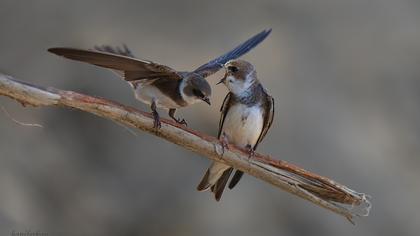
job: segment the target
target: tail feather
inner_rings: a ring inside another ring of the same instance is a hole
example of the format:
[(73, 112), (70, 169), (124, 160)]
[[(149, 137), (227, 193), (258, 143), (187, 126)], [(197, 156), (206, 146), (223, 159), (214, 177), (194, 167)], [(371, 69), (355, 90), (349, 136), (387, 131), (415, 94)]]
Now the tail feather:
[(201, 181), (197, 187), (198, 192), (199, 191), (204, 191), (210, 189), (215, 195), (216, 200), (219, 201), (233, 169), (229, 166), (221, 163), (215, 162), (213, 162), (206, 172)]
[(232, 173), (233, 168), (229, 168), (228, 170), (224, 171), (222, 175), (218, 180), (214, 186), (214, 188), (212, 191), (214, 194), (216, 201), (219, 201), (221, 198), (223, 192), (227, 183), (231, 173)]
[(209, 181), (209, 171), (210, 173), (209, 169), (208, 169), (202, 179), (198, 186), (197, 185), (197, 190), (200, 191), (205, 191), (209, 189), (211, 187), (212, 187)]
[(231, 189), (232, 189), (237, 185), (244, 173), (245, 172), (243, 172), (239, 170), (237, 170), (231, 180), (228, 186), (230, 190)]

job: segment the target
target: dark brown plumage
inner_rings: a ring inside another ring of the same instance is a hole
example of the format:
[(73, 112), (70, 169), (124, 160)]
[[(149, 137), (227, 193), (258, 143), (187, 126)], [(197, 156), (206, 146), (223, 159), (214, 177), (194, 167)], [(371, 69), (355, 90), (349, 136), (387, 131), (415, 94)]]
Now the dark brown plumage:
[(123, 78), (127, 81), (132, 81), (144, 79), (165, 78), (177, 80), (181, 80), (182, 78), (178, 72), (170, 67), (146, 60), (142, 60), (135, 58), (125, 56), (111, 53), (88, 50), (69, 48), (50, 48), (48, 51), (57, 55), (70, 59), (84, 62), (103, 67), (124, 72)]

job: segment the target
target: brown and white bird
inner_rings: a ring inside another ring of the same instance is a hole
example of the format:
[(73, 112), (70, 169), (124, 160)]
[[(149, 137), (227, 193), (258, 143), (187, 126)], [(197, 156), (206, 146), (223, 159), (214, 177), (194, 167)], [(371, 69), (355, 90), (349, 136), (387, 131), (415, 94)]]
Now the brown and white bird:
[[(253, 65), (247, 61), (239, 60), (231, 60), (224, 65), (226, 71), (225, 75), (219, 83), (224, 83), (230, 91), (225, 98), (221, 110), (221, 116), (219, 126), (218, 138), (223, 142), (227, 142), (236, 146), (248, 149), (251, 157), (261, 140), (262, 141), (273, 122), (274, 110), (274, 100), (267, 92), (257, 78), (256, 72)], [(200, 192), (209, 189), (213, 192), (217, 201), (219, 201), (233, 169), (232, 167), (218, 162), (213, 162), (205, 174), (197, 188)], [(242, 171), (237, 170), (228, 186), (231, 190), (238, 182), (243, 175)]]
[(175, 118), (176, 109), (194, 104), (198, 102), (203, 101), (210, 105), (211, 88), (205, 78), (215, 73), (223, 67), (223, 64), (230, 60), (238, 58), (252, 49), (265, 39), (270, 33), (272, 29), (262, 31), (249, 39), (232, 50), (201, 66), (191, 72), (183, 72), (177, 71), (167, 66), (146, 60), (141, 60), (134, 57), (125, 46), (125, 50), (115, 49), (108, 46), (98, 47), (96, 51), (70, 48), (51, 48), (47, 51), (64, 57), (70, 59), (84, 62), (114, 70), (122, 76), (134, 89), (135, 97), (144, 103), (150, 105), (154, 119), (154, 128), (160, 128), (160, 119), (156, 108), (162, 108), (169, 109), (169, 116), (177, 122), (186, 125), (185, 120)]

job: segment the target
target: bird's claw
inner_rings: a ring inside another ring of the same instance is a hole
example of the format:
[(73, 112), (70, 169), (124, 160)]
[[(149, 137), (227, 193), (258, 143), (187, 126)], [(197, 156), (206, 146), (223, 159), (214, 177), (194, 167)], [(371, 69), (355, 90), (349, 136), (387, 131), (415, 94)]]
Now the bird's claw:
[(255, 150), (253, 149), (251, 145), (247, 145), (246, 148), (248, 152), (248, 158), (251, 159), (255, 156)]
[(228, 151), (229, 147), (229, 143), (225, 134), (223, 133), (220, 138), (219, 140), (220, 142), (221, 148), (222, 146), (222, 153), (221, 155), (222, 157), (225, 151), (226, 148)]
[(180, 118), (176, 120), (177, 123), (183, 125), (188, 126), (186, 120), (184, 119), (181, 120)]
[(160, 118), (158, 112), (154, 111), (151, 113), (153, 114), (154, 122), (153, 128), (158, 129), (162, 128), (161, 127), (161, 125)]

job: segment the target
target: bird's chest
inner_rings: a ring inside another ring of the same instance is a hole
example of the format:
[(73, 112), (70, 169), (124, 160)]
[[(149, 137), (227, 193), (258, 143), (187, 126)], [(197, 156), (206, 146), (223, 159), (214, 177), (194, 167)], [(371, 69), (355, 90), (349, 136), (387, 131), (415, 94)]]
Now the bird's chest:
[(222, 130), (226, 135), (230, 143), (240, 146), (244, 147), (249, 144), (249, 145), (254, 146), (258, 140), (263, 128), (263, 120), (262, 111), (260, 106), (255, 106), (249, 107), (242, 104), (232, 105), (227, 113), (224, 122)]

